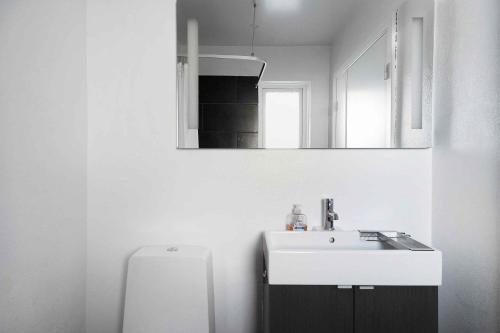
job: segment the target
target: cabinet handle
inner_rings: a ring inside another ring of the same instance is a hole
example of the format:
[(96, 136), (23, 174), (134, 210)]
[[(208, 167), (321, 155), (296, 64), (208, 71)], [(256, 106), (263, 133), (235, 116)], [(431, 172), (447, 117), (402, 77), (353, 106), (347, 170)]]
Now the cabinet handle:
[(338, 289), (352, 289), (352, 285), (338, 285), (338, 287), (337, 285)]
[(359, 289), (362, 290), (373, 290), (376, 288), (373, 286), (359, 286)]

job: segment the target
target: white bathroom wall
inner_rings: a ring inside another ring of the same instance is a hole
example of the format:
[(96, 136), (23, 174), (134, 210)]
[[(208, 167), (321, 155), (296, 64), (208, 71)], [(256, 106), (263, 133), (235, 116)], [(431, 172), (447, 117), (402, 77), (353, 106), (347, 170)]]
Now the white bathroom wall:
[(11, 1), (0, 1), (0, 237), (0, 332), (11, 333), (17, 332), (28, 333), (53, 332), (76, 333), (84, 332), (85, 312), (86, 180), (86, 124), (85, 57), (85, 0)]
[[(264, 81), (311, 81), (311, 147), (317, 148), (328, 147), (328, 117), (330, 97), (329, 93), (330, 89), (330, 57), (331, 47), (318, 45), (316, 46), (258, 46), (254, 48), (256, 56), (268, 62), (268, 66), (262, 79)], [(226, 54), (249, 55), (251, 50), (250, 46), (200, 46), (200, 52), (207, 54)], [(259, 71), (255, 71), (256, 76)]]
[(444, 279), (440, 294), (440, 326), (443, 333), (453, 333), (500, 332), (500, 324), (500, 126), (500, 2), (496, 0), (437, 0), (435, 96), (435, 144), (433, 154), (433, 241), (444, 253)]
[(175, 70), (176, 53), (175, 5), (173, 0), (108, 0), (88, 0), (88, 113), (89, 121), (88, 175), (88, 248), (87, 331), (91, 333), (119, 333), (121, 326), (127, 258), (141, 246), (171, 243), (201, 244), (212, 248), (214, 261), (216, 324), (218, 333), (252, 333), (258, 330), (258, 287), (260, 264), (260, 237), (263, 230), (284, 228), (284, 218), (294, 203), (302, 203), (311, 223), (319, 225), (321, 197), (334, 196), (341, 219), (340, 226), (347, 228), (383, 228), (404, 230), (425, 241), (431, 240), (431, 150), (269, 151), (244, 150), (192, 151), (176, 150)]

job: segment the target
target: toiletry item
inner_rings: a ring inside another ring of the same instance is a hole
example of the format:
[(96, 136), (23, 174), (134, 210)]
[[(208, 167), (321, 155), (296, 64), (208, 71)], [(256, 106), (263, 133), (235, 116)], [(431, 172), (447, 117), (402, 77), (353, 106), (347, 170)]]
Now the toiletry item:
[(306, 215), (302, 213), (301, 206), (297, 204), (293, 204), (292, 212), (287, 216), (287, 220), (286, 229), (289, 231), (307, 231), (307, 219)]

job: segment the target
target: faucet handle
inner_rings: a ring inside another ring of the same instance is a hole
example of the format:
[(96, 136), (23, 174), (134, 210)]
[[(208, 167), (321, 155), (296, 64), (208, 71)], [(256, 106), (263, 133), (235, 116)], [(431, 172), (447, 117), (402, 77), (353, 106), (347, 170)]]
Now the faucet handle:
[(334, 222), (339, 220), (339, 216), (334, 210), (334, 199), (332, 198), (324, 198), (326, 199), (322, 199), (322, 224), (325, 230), (334, 230)]

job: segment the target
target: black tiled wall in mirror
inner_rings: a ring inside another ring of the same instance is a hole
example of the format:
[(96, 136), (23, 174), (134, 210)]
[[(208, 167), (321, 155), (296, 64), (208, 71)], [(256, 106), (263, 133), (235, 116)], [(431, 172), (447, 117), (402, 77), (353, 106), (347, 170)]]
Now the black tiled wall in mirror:
[(256, 86), (259, 77), (231, 76), (199, 76), (199, 117), (200, 121), (199, 126), (199, 148), (257, 148), (258, 144), (258, 90)]

